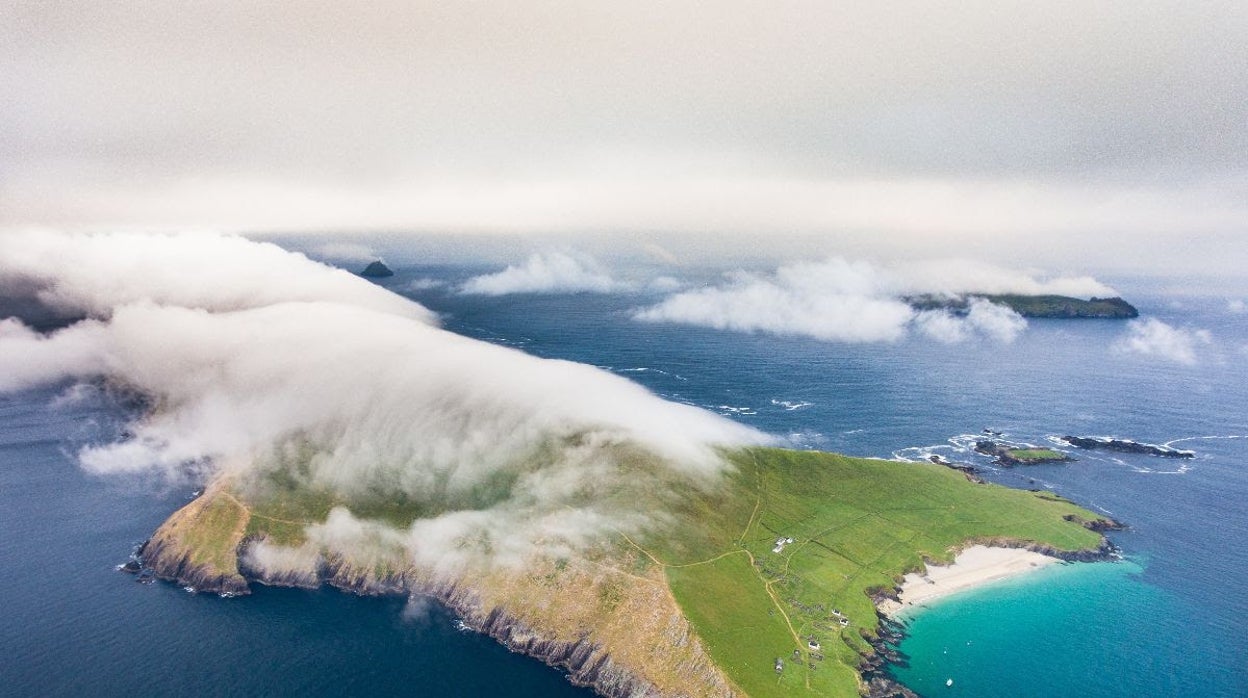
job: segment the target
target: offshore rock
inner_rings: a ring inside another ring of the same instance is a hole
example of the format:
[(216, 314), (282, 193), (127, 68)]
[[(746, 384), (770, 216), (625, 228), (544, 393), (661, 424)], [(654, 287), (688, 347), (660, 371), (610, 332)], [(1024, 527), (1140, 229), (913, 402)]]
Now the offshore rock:
[(1139, 454), (1173, 458), (1190, 459), (1196, 456), (1195, 451), (1176, 449), (1169, 447), (1143, 443), (1123, 439), (1080, 437), (1066, 435), (1060, 438), (1065, 442), (1076, 447), (1089, 450), (1106, 450), (1116, 452)]
[(1014, 445), (990, 439), (981, 439), (976, 441), (974, 448), (977, 453), (995, 458), (994, 462), (1005, 467), (1011, 467), (1019, 465), (1032, 465), (1067, 462), (1074, 461), (1071, 457), (1061, 454), (1055, 457), (1021, 457), (1020, 453), (1030, 450), (1034, 447)]
[(381, 261), (377, 260), (367, 265), (358, 275), (368, 278), (386, 278), (394, 275), (393, 271)]

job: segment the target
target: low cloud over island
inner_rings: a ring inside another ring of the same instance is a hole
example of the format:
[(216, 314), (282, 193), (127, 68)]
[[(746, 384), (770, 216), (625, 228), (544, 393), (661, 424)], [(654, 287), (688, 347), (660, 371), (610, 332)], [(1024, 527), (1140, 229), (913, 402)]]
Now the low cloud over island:
[(613, 530), (635, 531), (659, 523), (628, 494), (652, 476), (712, 485), (725, 466), (715, 447), (767, 441), (763, 434), (696, 408), (664, 401), (632, 382), (586, 365), (538, 358), (441, 330), (429, 310), (355, 277), (278, 248), (232, 236), (204, 235), (140, 236), (43, 234), (1, 241), (0, 290), (85, 319), (48, 334), (39, 334), (13, 318), (0, 323), (0, 389), (6, 392), (101, 377), (151, 397), (152, 411), (136, 417), (122, 440), (86, 447), (77, 455), (84, 468), (97, 473), (158, 472), (172, 477), (229, 475), (240, 483), (264, 483), (265, 474), (283, 468), (310, 485), (345, 497), (402, 496), (431, 513), (403, 531), (360, 520), (343, 508), (308, 535), (324, 544), (370, 537), (430, 566), (519, 560), (534, 552), (568, 550)]
[(729, 273), (721, 284), (677, 293), (656, 304), (635, 311), (634, 319), (647, 322), (669, 322), (745, 332), (760, 332), (783, 336), (803, 336), (830, 342), (894, 342), (914, 333), (949, 344), (978, 337), (1011, 343), (1028, 323), (1011, 309), (982, 300), (971, 300), (967, 313), (958, 316), (945, 310), (915, 310), (904, 297), (921, 295), (962, 296), (968, 294), (1054, 294), (1080, 296), (1116, 295), (1113, 289), (1089, 277), (1061, 277), (1041, 280), (1032, 275), (978, 262), (959, 260), (901, 263), (886, 267), (837, 257), (821, 262), (801, 262), (780, 267), (771, 273), (739, 272)]

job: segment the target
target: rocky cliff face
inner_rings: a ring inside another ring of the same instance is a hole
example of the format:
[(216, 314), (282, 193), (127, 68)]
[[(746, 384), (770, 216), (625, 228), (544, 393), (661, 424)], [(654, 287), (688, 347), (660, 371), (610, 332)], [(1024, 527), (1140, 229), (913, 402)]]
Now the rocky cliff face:
[[(621, 609), (606, 620), (604, 629), (586, 621), (576, 604), (601, 596), (603, 584), (600, 576), (552, 586), (542, 604), (552, 619), (549, 626), (543, 614), (515, 610), (495, 591), (486, 599), (480, 588), (498, 588), (498, 579), (434, 578), (411, 568), (390, 570), (378, 565), (358, 566), (339, 555), (317, 555), (314, 564), (278, 570), (258, 565), (248, 551), (264, 539), (244, 537), (248, 511), (221, 488), (212, 489), (173, 515), (138, 552), (139, 560), (158, 577), (205, 592), (238, 595), (249, 593), (248, 581), (277, 586), (315, 588), (326, 585), (363, 595), (423, 595), (437, 600), (459, 615), (466, 625), (493, 638), (509, 648), (567, 672), (570, 681), (609, 698), (647, 698), (665, 696), (740, 696), (706, 654), (662, 582), (662, 574), (624, 591)], [(506, 580), (507, 593), (526, 600), (543, 593), (532, 586), (535, 575), (520, 574)], [(205, 554), (204, 545), (228, 546), (228, 556)], [(625, 627), (636, 636), (625, 641), (612, 627)]]
[(247, 580), (237, 573), (224, 572), (211, 565), (195, 562), (189, 552), (175, 541), (165, 536), (154, 536), (139, 549), (137, 555), (145, 567), (149, 569), (159, 578), (192, 588), (196, 591), (226, 595), (245, 595), (250, 593)]
[(627, 669), (616, 664), (604, 648), (585, 637), (570, 642), (551, 640), (514, 619), (498, 607), (489, 612), (479, 626), (470, 625), (500, 642), (513, 651), (540, 659), (549, 665), (567, 670), (572, 683), (591, 688), (607, 698), (649, 698), (663, 695), (658, 688), (642, 680)]
[(172, 515), (136, 553), (136, 557), (158, 577), (203, 592), (236, 595), (249, 594), (248, 583), (237, 567), (237, 549), (242, 542), (249, 512), (226, 494), (222, 485), (216, 485)]

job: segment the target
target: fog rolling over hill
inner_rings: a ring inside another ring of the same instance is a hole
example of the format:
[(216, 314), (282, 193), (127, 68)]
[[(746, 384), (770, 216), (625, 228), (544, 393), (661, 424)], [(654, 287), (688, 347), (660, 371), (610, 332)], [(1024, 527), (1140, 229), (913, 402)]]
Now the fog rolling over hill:
[(569, 545), (612, 526), (632, 531), (647, 524), (645, 513), (597, 509), (604, 504), (582, 493), (618, 480), (615, 450), (634, 447), (667, 464), (674, 476), (713, 481), (724, 467), (712, 446), (764, 443), (764, 435), (701, 411), (658, 399), (628, 381), (584, 365), (542, 360), (439, 330), (428, 310), (357, 278), (273, 247), (229, 236), (38, 236), (8, 242), (25, 263), (4, 265), (0, 286), (33, 290), (40, 300), (57, 311), (90, 318), (45, 338), (5, 320), (6, 388), (11, 390), (71, 378), (102, 376), (152, 397), (157, 408), (132, 424), (133, 438), (80, 452), (83, 466), (102, 473), (154, 469), (176, 478), (190, 468), (236, 477), (276, 467), (292, 450), (310, 453), (300, 463), (307, 484), (347, 495), (390, 493), (418, 500), (475, 502), (482, 497), (493, 506), (436, 512), (425, 525), (440, 527), (446, 535), (413, 535), (413, 550), (431, 562), (469, 552), (463, 549), (437, 550), (440, 541), (482, 534), (498, 557), (523, 556), (526, 544)]

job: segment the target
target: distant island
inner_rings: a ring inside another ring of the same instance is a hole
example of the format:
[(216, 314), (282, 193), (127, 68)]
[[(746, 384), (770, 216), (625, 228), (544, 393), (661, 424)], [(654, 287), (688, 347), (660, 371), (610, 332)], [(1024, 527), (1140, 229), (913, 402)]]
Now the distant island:
[[(897, 656), (888, 647), (894, 631), (883, 622), (876, 606), (896, 598), (903, 575), (948, 562), (972, 544), (1025, 548), (1065, 560), (1105, 559), (1113, 550), (1100, 532), (1113, 523), (1056, 495), (971, 482), (959, 472), (933, 463), (862, 459), (818, 452), (753, 447), (725, 454), (733, 467), (717, 487), (699, 487), (638, 460), (638, 477), (654, 478), (653, 499), (637, 506), (665, 523), (646, 536), (611, 535), (578, 553), (535, 554), (522, 566), (486, 566), (453, 573), (420, 567), (400, 551), (381, 555), (377, 549), (335, 554), (312, 544), (306, 532), (345, 506), (358, 518), (400, 528), (435, 512), (391, 499), (346, 499), (328, 490), (311, 491), (280, 470), (259, 476), (265, 481), (245, 483), (220, 475), (202, 494), (172, 515), (139, 550), (131, 570), (172, 580), (201, 592), (248, 594), (252, 583), (313, 588), (328, 585), (360, 594), (419, 594), (433, 597), (454, 610), (468, 627), (489, 635), (512, 649), (566, 670), (571, 680), (607, 696), (873, 696), (914, 695), (887, 677), (882, 665)], [(250, 564), (257, 546), (282, 553), (289, 566), (283, 573)]]
[(1059, 319), (1129, 319), (1139, 317), (1139, 312), (1135, 307), (1120, 297), (1080, 299), (1061, 295), (973, 294), (962, 296), (926, 295), (905, 297), (905, 301), (917, 310), (945, 310), (956, 313), (967, 313), (972, 299), (981, 299), (1010, 308), (1023, 317)]
[(367, 265), (358, 275), (368, 278), (383, 278), (393, 276), (394, 272), (380, 260), (376, 260)]

